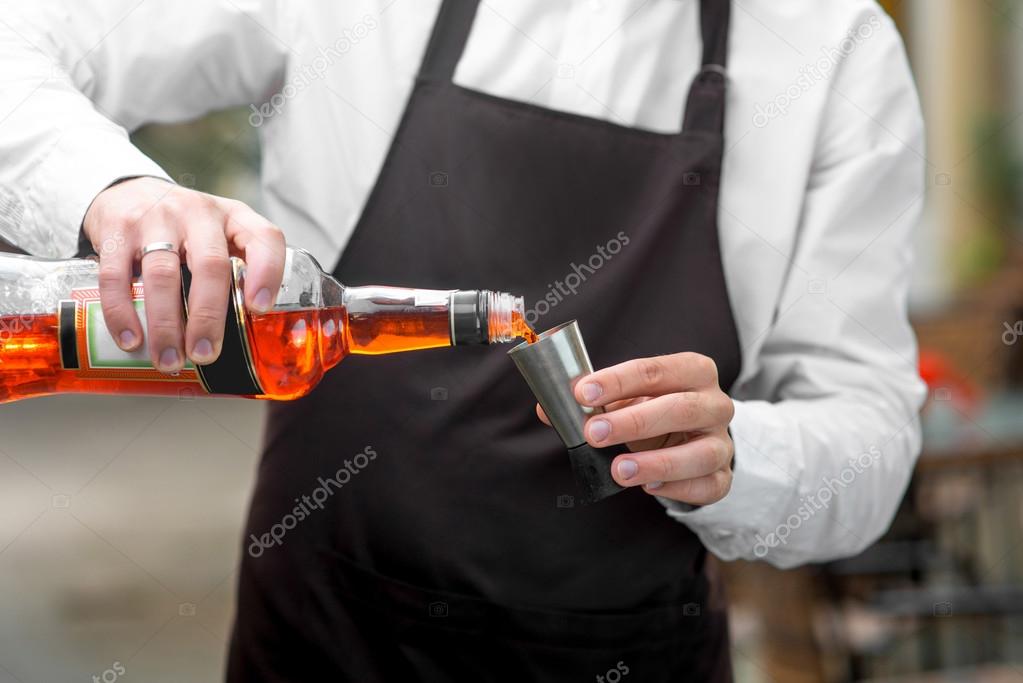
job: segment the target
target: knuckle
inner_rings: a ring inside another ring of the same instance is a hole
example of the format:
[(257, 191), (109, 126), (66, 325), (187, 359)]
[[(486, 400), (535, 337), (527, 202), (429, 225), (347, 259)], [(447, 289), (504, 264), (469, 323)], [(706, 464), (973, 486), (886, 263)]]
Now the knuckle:
[(286, 241), (283, 234), (277, 227), (267, 225), (268, 227), (248, 231), (248, 243), (246, 247), (248, 254), (252, 247), (259, 247), (256, 256), (283, 264), (285, 258), (286, 246)]
[(710, 449), (711, 464), (714, 469), (725, 467), (730, 459), (730, 450), (729, 446), (724, 440), (715, 438), (709, 439)]
[(722, 392), (718, 398), (718, 413), (726, 425), (732, 421), (735, 413), (735, 407), (734, 403), (730, 397)]
[(643, 359), (638, 362), (638, 373), (645, 387), (652, 388), (659, 386), (663, 377), (664, 372), (663, 367), (660, 362), (655, 359)]
[(701, 355), (699, 362), (700, 363), (699, 368), (702, 375), (708, 378), (710, 382), (716, 383), (718, 378), (718, 369), (715, 361), (711, 357)]
[(709, 439), (705, 439), (703, 447), (697, 448), (692, 452), (693, 466), (700, 476), (704, 476), (713, 472), (719, 467), (717, 454), (713, 445)]
[(681, 352), (678, 357), (681, 363), (688, 366), (697, 367), (702, 355), (695, 352), (685, 351), (687, 352)]
[(697, 496), (698, 480), (690, 479), (678, 481), (675, 485), (676, 496), (680, 499), (686, 501), (691, 501), (696, 502), (699, 497)]
[[(610, 380), (609, 384), (613, 384), (613, 391), (610, 392), (612, 398), (625, 396), (625, 391), (626, 383), (624, 379), (625, 374), (621, 368), (616, 368), (608, 372), (607, 378)], [(595, 376), (599, 378), (600, 374)]]
[(111, 227), (121, 230), (128, 231), (136, 229), (138, 225), (142, 223), (149, 211), (150, 207), (138, 204), (134, 204), (124, 209), (114, 216), (110, 222)]
[(201, 200), (203, 195), (195, 191), (177, 186), (171, 186), (165, 194), (160, 198), (159, 203), (161, 210), (172, 214), (181, 213), (195, 208), (204, 204)]
[(150, 284), (159, 287), (176, 287), (180, 275), (180, 271), (176, 261), (172, 262), (171, 260), (163, 258), (155, 258), (152, 254), (149, 257), (151, 261), (145, 271), (144, 278), (148, 280)]
[(698, 400), (693, 400), (692, 394), (686, 394), (684, 393), (679, 395), (674, 402), (674, 409), (677, 420), (683, 424), (687, 425), (695, 422), (698, 417), (700, 409)]
[(151, 336), (165, 339), (179, 335), (181, 331), (181, 321), (172, 315), (156, 317), (147, 321), (147, 326)]
[[(683, 364), (690, 368), (693, 374), (701, 383), (706, 379), (712, 377), (716, 377), (716, 365), (710, 357), (694, 352), (686, 352), (682, 354)], [(690, 380), (694, 379), (691, 376)]]
[(197, 273), (214, 279), (225, 280), (230, 276), (231, 269), (230, 262), (226, 248), (221, 246), (215, 246), (208, 248), (195, 259), (193, 270)]
[(202, 328), (222, 326), (226, 313), (226, 307), (217, 308), (213, 306), (204, 305), (196, 307), (190, 307), (188, 314), (188, 323), (189, 327), (196, 325)]
[(128, 281), (128, 271), (123, 265), (101, 260), (98, 273), (98, 282), (101, 290), (120, 288)]
[[(243, 226), (252, 223), (251, 216), (256, 214), (246, 203), (233, 199), (221, 199), (219, 204), (220, 208), (223, 213), (224, 222), (228, 224), (233, 223)], [(261, 223), (259, 227), (263, 227)]]
[(221, 206), (225, 216), (231, 217), (240, 212), (247, 211), (251, 211), (249, 205), (242, 201), (233, 198), (225, 197), (221, 197), (217, 199), (217, 203)]
[(130, 320), (134, 313), (134, 306), (124, 301), (113, 301), (105, 300), (102, 304), (103, 310), (105, 315), (109, 320), (118, 322), (123, 324)]
[(257, 238), (269, 247), (268, 248), (277, 253), (283, 254), (286, 247), (286, 240), (283, 231), (275, 225), (267, 223), (265, 227), (258, 232)]
[(722, 470), (714, 474), (714, 485), (713, 487), (715, 499), (718, 500), (725, 497), (729, 492), (731, 487), (733, 476), (730, 470)]
[(656, 472), (655, 476), (664, 481), (669, 481), (673, 479), (673, 475), (677, 472), (677, 467), (673, 458), (668, 453), (661, 453), (656, 456), (654, 464)]
[(261, 228), (261, 232), (270, 239), (283, 243), (285, 240), (284, 234), (282, 229), (270, 221), (265, 221)]
[(628, 427), (631, 431), (631, 434), (636, 437), (642, 436), (646, 433), (648, 422), (647, 418), (642, 410), (637, 409), (628, 412)]
[(187, 201), (177, 192), (172, 190), (157, 201), (154, 210), (162, 217), (175, 217), (185, 212), (188, 207)]

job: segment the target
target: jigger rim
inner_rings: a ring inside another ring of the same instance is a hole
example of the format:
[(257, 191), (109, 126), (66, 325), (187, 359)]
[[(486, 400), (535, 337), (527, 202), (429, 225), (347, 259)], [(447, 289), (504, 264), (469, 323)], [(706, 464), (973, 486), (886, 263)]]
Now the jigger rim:
[(506, 354), (511, 355), (529, 348), (535, 347), (541, 343), (546, 339), (569, 327), (574, 326), (578, 327), (577, 319), (573, 319), (558, 325), (543, 332), (538, 334), (537, 342), (531, 343), (527, 341), (523, 341), (512, 348)]

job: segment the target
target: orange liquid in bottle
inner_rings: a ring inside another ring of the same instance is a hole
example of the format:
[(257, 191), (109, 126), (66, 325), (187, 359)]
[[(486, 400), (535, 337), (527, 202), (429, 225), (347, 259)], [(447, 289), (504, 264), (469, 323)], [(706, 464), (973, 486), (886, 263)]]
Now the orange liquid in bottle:
[(160, 381), (147, 380), (82, 378), (76, 370), (65, 370), (62, 366), (58, 334), (58, 320), (56, 315), (18, 315), (14, 316), (0, 316), (0, 402), (47, 394), (70, 392), (143, 394), (184, 396), (184, 391), (193, 397), (204, 392), (200, 386), (196, 392), (195, 383), (182, 380)]
[[(312, 390), (326, 372), (349, 354), (373, 355), (450, 346), (450, 316), (443, 310), (422, 312), (412, 315), (400, 312), (348, 313), (344, 307), (273, 312), (250, 316), (247, 330), (254, 371), (264, 391), (259, 397), (286, 400), (300, 397)], [(56, 393), (95, 393), (160, 395), (192, 397), (206, 393), (193, 371), (186, 371), (178, 378), (159, 375), (152, 379), (135, 379), (82, 377), (77, 369), (63, 369), (56, 315), (0, 316), (0, 402)], [(518, 312), (512, 314), (512, 333), (532, 343), (538, 339), (536, 333)]]
[[(78, 369), (65, 369), (62, 364), (57, 315), (0, 316), (0, 403), (52, 393), (98, 393), (177, 396), (189, 399), (207, 393), (193, 371), (186, 370), (178, 377), (155, 375), (153, 379), (126, 379), (111, 377), (83, 377)], [(261, 397), (282, 399), (295, 398), (308, 392), (329, 368), (346, 355), (347, 341), (336, 332), (343, 317), (342, 308), (324, 311), (306, 310), (291, 312), (275, 312), (255, 317), (249, 329), (254, 365), (264, 390)]]
[(343, 309), (305, 309), (295, 311), (273, 312), (250, 317), (248, 331), (252, 365), (264, 393), (263, 397), (283, 400), (297, 398), (309, 392), (322, 377), (325, 371), (341, 360), (347, 353), (344, 337), (338, 333), (338, 318), (343, 319)]
[(320, 380), (324, 373), (350, 354), (375, 355), (450, 346), (450, 321), (447, 311), (429, 311), (416, 314), (375, 312), (371, 314), (348, 314), (343, 306), (252, 315), (249, 320), (249, 337), (253, 366), (264, 392), (262, 397), (280, 399), (297, 398), (309, 392)]

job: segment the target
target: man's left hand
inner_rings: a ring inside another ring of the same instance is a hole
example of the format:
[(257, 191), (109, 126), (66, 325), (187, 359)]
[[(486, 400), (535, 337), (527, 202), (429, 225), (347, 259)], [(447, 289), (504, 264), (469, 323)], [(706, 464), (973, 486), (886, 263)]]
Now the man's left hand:
[[(632, 452), (615, 457), (611, 467), (614, 480), (626, 487), (642, 486), (645, 491), (666, 498), (697, 505), (706, 505), (722, 499), (729, 491), (732, 480), (731, 462), (735, 448), (727, 429), (734, 413), (733, 401), (720, 389), (716, 365), (711, 358), (695, 353), (681, 353), (672, 355), (631, 360), (593, 373), (579, 379), (574, 390), (576, 401), (585, 406), (602, 406), (607, 412), (590, 417), (585, 426), (586, 440), (596, 448), (625, 443)], [(544, 422), (549, 422), (538, 405), (538, 413)]]

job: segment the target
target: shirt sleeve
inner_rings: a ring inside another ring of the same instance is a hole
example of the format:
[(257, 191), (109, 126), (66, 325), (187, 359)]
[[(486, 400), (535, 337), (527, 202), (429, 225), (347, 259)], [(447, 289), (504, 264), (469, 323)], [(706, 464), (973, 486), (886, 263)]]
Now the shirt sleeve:
[(119, 178), (148, 175), (167, 178), (166, 172), (129, 142), (127, 132), (145, 123), (187, 120), (219, 108), (264, 101), (282, 77), (287, 49), (277, 37), (276, 0), (180, 0), (161, 2), (130, 0), (34, 0), (27, 2), (0, 0), (0, 160), (0, 237), (38, 256), (69, 257), (76, 253), (81, 222), (94, 197)]
[(912, 256), (912, 232), (921, 212), (926, 185), (922, 118), (917, 95), (900, 37), (886, 16), (874, 38), (844, 59), (833, 76), (819, 130), (795, 250), (773, 323), (754, 363), (753, 376), (734, 392), (736, 414), (730, 426), (736, 448), (732, 491), (720, 502), (687, 513), (663, 499), (670, 515), (692, 528), (711, 551), (724, 559), (764, 560), (781, 568), (856, 554), (874, 541), (888, 528), (909, 481), (921, 444), (918, 413), (926, 393), (917, 371), (915, 338), (908, 321), (907, 302)]

